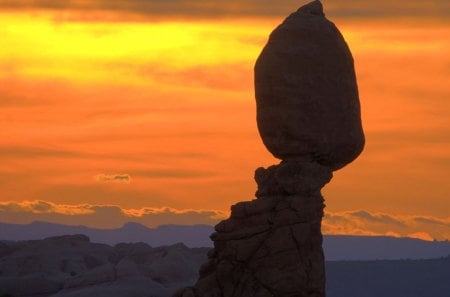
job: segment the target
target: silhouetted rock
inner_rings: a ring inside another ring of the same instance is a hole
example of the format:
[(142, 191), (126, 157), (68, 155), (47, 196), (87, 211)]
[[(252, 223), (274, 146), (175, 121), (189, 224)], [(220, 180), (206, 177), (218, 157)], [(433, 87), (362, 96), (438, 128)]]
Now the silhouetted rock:
[(284, 161), (279, 165), (267, 169), (259, 168), (255, 174), (258, 185), (257, 199), (249, 202), (241, 202), (231, 207), (231, 217), (215, 226), (216, 232), (211, 235), (215, 247), (209, 254), (209, 261), (201, 267), (198, 280), (194, 287), (179, 291), (176, 296), (220, 297), (227, 296), (324, 296), (325, 282), (324, 260), (322, 248), (321, 221), (324, 206), (320, 190), (331, 178), (331, 170), (319, 164), (290, 161)]
[(255, 178), (258, 185), (257, 199), (249, 202), (242, 202), (232, 206), (230, 218), (219, 223), (211, 237), (214, 242), (214, 249), (208, 255), (210, 260), (200, 268), (198, 281), (193, 287), (180, 290), (173, 296), (178, 297), (262, 297), (285, 296), (320, 297), (325, 296), (325, 268), (322, 244), (321, 223), (324, 205), (320, 190), (332, 177), (332, 171), (341, 168), (356, 158), (364, 147), (364, 137), (361, 125), (359, 101), (352, 56), (343, 38), (335, 26), (325, 18), (320, 1), (315, 1), (302, 7), (290, 16), (272, 33), (255, 66), (255, 91), (257, 103), (257, 118), (260, 134), (268, 150), (282, 161), (279, 165), (256, 169)]
[(314, 1), (292, 14), (277, 28), (273, 31), (267, 44), (255, 64), (255, 88), (257, 107), (257, 120), (260, 133), (264, 143), (270, 152), (276, 157), (283, 160), (294, 159), (317, 162), (334, 170), (339, 169), (356, 158), (364, 147), (364, 137), (361, 124), (358, 92), (352, 56), (346, 43), (335, 25), (325, 18), (320, 1)]
[(207, 248), (188, 249), (184, 244), (154, 248), (142, 243), (130, 244), (120, 244), (113, 247), (102, 244), (91, 243), (88, 237), (83, 235), (68, 235), (30, 241), (3, 243), (4, 250), (8, 251), (0, 256), (0, 295), (9, 294), (15, 297), (35, 296), (44, 297), (48, 296), (57, 297), (73, 297), (77, 296), (90, 297), (112, 296), (116, 297), (147, 296), (151, 293), (155, 297), (165, 297), (171, 295), (178, 287), (185, 286), (194, 282), (198, 274), (198, 267), (206, 258)]

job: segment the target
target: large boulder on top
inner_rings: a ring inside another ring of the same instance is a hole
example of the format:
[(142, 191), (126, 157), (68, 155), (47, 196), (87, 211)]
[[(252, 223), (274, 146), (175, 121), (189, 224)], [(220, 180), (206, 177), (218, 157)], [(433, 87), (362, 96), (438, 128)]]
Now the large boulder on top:
[(259, 131), (264, 143), (270, 152), (279, 159), (312, 161), (336, 170), (353, 161), (362, 151), (364, 144), (364, 136), (361, 123), (359, 98), (352, 55), (343, 37), (334, 24), (326, 19), (320, 1), (313, 1), (292, 14), (271, 33), (269, 40), (255, 64), (255, 91), (257, 106), (257, 120)]

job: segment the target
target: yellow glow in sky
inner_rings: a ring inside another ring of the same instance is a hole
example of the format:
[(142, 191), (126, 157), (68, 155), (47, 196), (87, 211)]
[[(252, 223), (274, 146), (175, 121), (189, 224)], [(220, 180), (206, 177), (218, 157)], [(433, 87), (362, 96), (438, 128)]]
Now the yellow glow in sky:
[(41, 79), (67, 79), (71, 81), (98, 82), (109, 80), (130, 83), (134, 80), (145, 84), (141, 73), (148, 65), (157, 71), (178, 71), (194, 67), (236, 64), (251, 64), (253, 59), (260, 52), (260, 45), (266, 37), (260, 26), (254, 24), (212, 23), (167, 22), (153, 23), (104, 23), (64, 22), (60, 23), (53, 21), (50, 15), (29, 16), (21, 14), (0, 14), (0, 33), (5, 46), (0, 48), (0, 65), (3, 69), (2, 75), (17, 75)]
[[(16, 218), (11, 209), (31, 214), (20, 217), (30, 219), (37, 214), (33, 207), (47, 205), (56, 213), (95, 213), (95, 205), (108, 205), (126, 214), (168, 213), (183, 216), (182, 222), (199, 223), (207, 215), (207, 223), (228, 212), (230, 204), (254, 198), (253, 171), (259, 166), (268, 166), (278, 162), (264, 149), (256, 128), (253, 86), (253, 64), (272, 30), (281, 20), (264, 18), (250, 20), (152, 21), (116, 22), (57, 21), (51, 12), (30, 13), (23, 12), (0, 12), (0, 95), (0, 200), (6, 207), (2, 217)], [(324, 191), (328, 211), (337, 213), (349, 220), (356, 220), (353, 211), (362, 210), (399, 216), (405, 221), (412, 222), (411, 216), (448, 217), (450, 153), (450, 83), (449, 79), (450, 25), (403, 23), (393, 27), (375, 22), (337, 20), (354, 56), (367, 141), (365, 150), (358, 160), (338, 172)], [(327, 225), (329, 232), (380, 233), (383, 228), (364, 230), (360, 228), (340, 229)], [(96, 176), (130, 175), (127, 183), (109, 183)], [(414, 225), (409, 233), (431, 235), (431, 229)], [(434, 237), (444, 238), (448, 236), (432, 233)], [(406, 235), (400, 231), (392, 229), (395, 234)]]

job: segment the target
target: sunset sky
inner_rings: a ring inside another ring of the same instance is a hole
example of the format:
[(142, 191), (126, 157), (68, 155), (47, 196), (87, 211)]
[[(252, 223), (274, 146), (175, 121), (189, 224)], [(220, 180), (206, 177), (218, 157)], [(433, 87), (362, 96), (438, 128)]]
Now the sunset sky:
[[(163, 224), (214, 224), (228, 215), (230, 205), (240, 201), (253, 199), (256, 188), (253, 176), (255, 168), (279, 163), (264, 147), (257, 131), (253, 82), (253, 65), (270, 33), (285, 17), (308, 1), (278, 0), (232, 0), (224, 1), (202, 0), (78, 0), (66, 1), (0, 0), (0, 222), (27, 223), (37, 220), (107, 228), (118, 227), (128, 221), (140, 222), (148, 226)], [(334, 178), (323, 190), (327, 206), (323, 229), (326, 234), (382, 234), (443, 240), (450, 239), (450, 3), (446, 0), (422, 1), (376, 1), (324, 0), (325, 15), (340, 28), (353, 53), (358, 81), (366, 141), (365, 150), (355, 162), (334, 173)]]

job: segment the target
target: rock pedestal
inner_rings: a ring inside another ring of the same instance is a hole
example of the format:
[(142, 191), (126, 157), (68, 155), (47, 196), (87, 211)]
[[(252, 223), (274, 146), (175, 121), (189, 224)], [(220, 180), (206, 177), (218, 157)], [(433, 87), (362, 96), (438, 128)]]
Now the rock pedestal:
[(307, 163), (295, 161), (284, 161), (267, 169), (260, 168), (255, 171), (255, 179), (258, 184), (257, 199), (247, 202), (241, 202), (231, 207), (231, 217), (215, 226), (216, 231), (211, 237), (214, 242), (214, 249), (210, 253), (208, 262), (201, 267), (199, 279), (195, 286), (178, 292), (175, 297), (223, 297), (240, 296), (244, 297), (297, 296), (324, 296), (325, 281), (324, 262), (322, 247), (321, 223), (324, 205), (320, 190), (332, 177), (331, 169), (314, 163)]
[(342, 36), (334, 25), (325, 18), (320, 1), (313, 1), (292, 14), (272, 33), (255, 66), (255, 87), (258, 129), (265, 145), (274, 156), (282, 160), (279, 165), (257, 169), (254, 176), (258, 186), (255, 200), (232, 205), (230, 218), (219, 223), (211, 237), (214, 242), (214, 248), (210, 253), (208, 262), (201, 267), (198, 281), (193, 287), (180, 290), (174, 297), (325, 297), (325, 275), (321, 228), (324, 204), (320, 189), (331, 180), (333, 170), (341, 168), (355, 159), (364, 147), (364, 136), (361, 124), (359, 99), (352, 56)]

